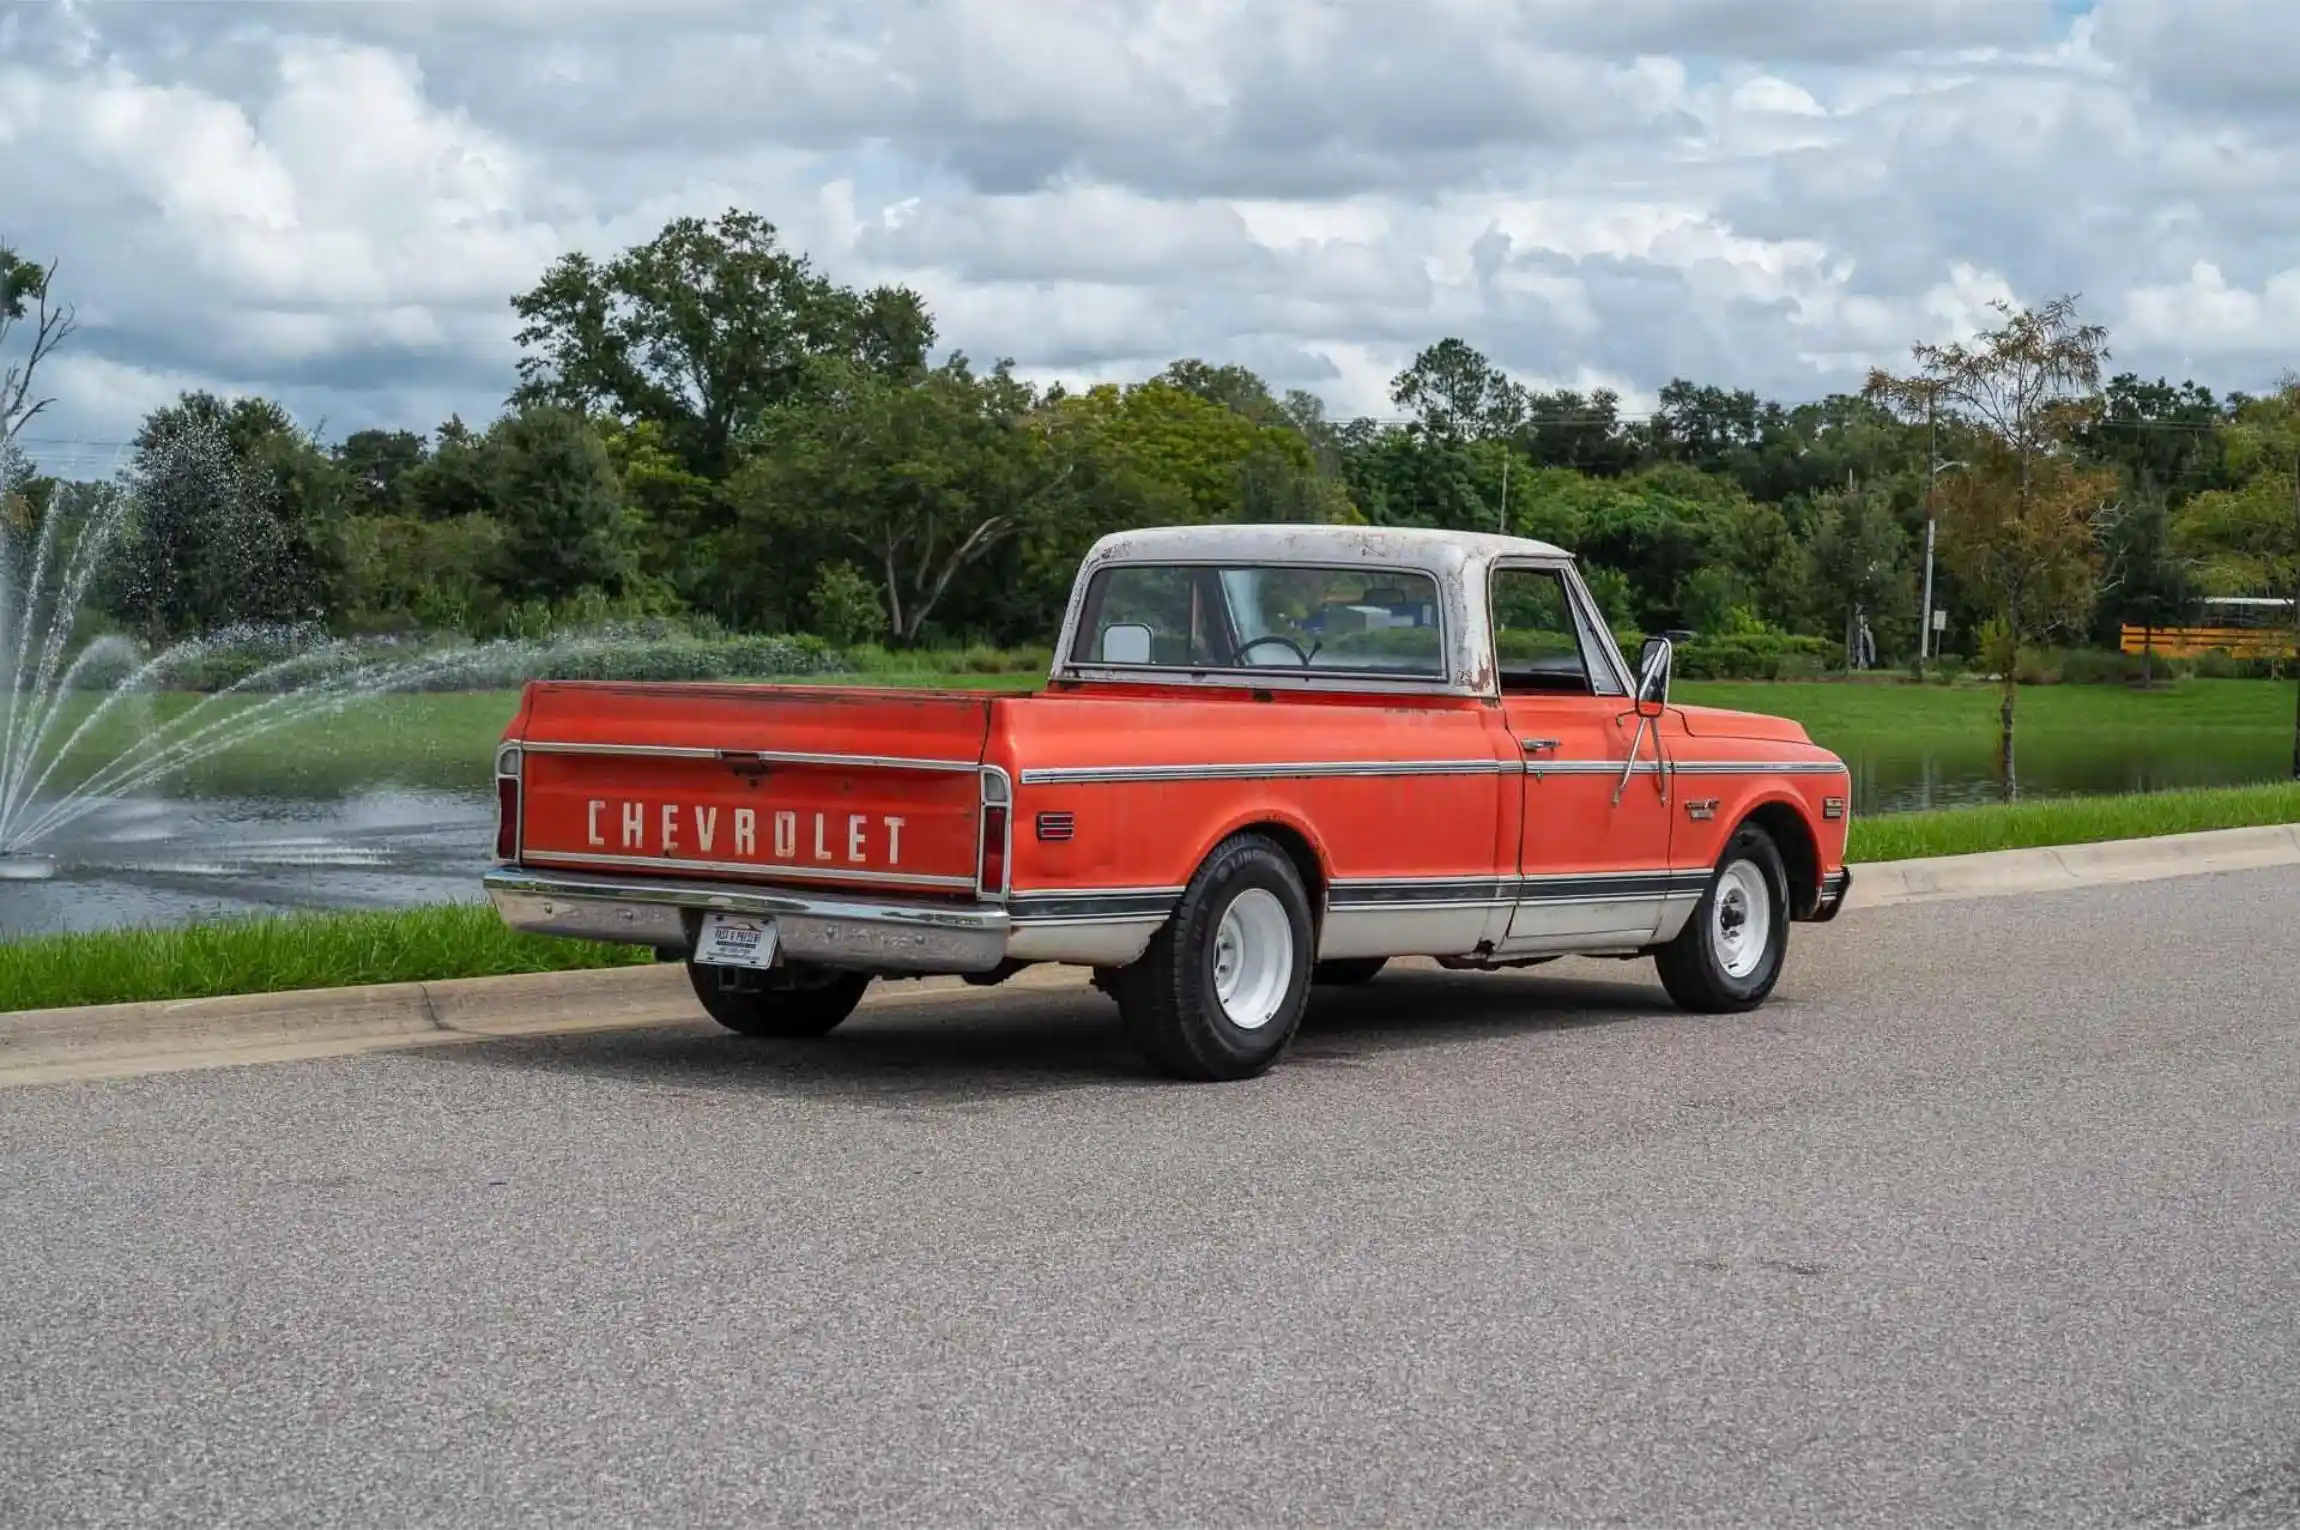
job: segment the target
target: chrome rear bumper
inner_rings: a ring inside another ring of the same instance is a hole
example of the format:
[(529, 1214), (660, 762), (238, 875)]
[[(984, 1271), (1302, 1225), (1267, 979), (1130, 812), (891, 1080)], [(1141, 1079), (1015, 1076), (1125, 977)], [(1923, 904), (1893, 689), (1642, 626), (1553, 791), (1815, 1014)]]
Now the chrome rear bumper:
[(863, 901), (746, 885), (658, 880), (637, 881), (593, 874), (540, 872), (501, 866), (484, 874), (484, 887), (508, 926), (531, 933), (653, 946), (664, 951), (690, 951), (701, 913), (740, 913), (774, 918), (782, 952), (795, 959), (858, 970), (947, 973), (991, 971), (1006, 958), (1010, 921), (1005, 909), (988, 905), (891, 900)]

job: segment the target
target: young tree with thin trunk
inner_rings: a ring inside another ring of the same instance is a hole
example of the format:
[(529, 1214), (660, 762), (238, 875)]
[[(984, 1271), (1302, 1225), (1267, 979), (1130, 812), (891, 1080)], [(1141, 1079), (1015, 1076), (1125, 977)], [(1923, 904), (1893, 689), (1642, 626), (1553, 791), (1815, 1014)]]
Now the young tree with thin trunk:
[(0, 449), (11, 445), (25, 425), (45, 410), (51, 399), (33, 396), (39, 367), (72, 332), (75, 326), (74, 309), (52, 300), (54, 263), (44, 268), (0, 244), (0, 355), (4, 355), (14, 334), (21, 329), (29, 340), (22, 358), (0, 369)]
[(1985, 656), (2000, 672), (1998, 765), (2008, 795), (2015, 793), (2014, 748), (2018, 652), (2083, 619), (2092, 606), (2097, 576), (2096, 520), (2115, 500), (2117, 477), (2082, 465), (2069, 448), (2072, 439), (2092, 417), (2107, 353), (2105, 328), (2079, 322), (2075, 297), (2061, 297), (2034, 309), (1994, 304), (2003, 323), (1964, 342), (1915, 345), (1911, 375), (1872, 372), (1867, 390), (1906, 414), (1930, 408), (1945, 428), (1963, 436), (1962, 463), (1942, 485), (1944, 552), (1967, 590), (1988, 606), (1997, 636), (1994, 653)]

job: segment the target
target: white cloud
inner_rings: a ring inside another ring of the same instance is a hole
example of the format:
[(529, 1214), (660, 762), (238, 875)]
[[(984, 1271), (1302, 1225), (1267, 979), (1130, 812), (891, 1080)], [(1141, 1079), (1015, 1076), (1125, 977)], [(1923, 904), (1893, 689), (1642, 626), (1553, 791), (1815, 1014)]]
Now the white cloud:
[(1636, 4), (1227, 0), (814, 0), (765, 8), (729, 0), (422, 0), (411, 4), (11, 9), (0, 29), (0, 238), (62, 262), (85, 326), (55, 370), (55, 436), (119, 434), (179, 385), (262, 391), (337, 429), (488, 415), (512, 382), (511, 298), (566, 249), (611, 252), (680, 215), (753, 207), (842, 281), (908, 281), (930, 296), (946, 343), (1069, 382), (1141, 375), (1184, 353), (1245, 361), (1346, 411), (1386, 412), (1388, 376), (1426, 342), (1459, 333), (1532, 382), (1649, 397), (1672, 374), (1808, 397), (1988, 318), (1987, 302), (2081, 290), (2126, 365), (2261, 387), (2300, 349), (2299, 35), (2280, 0), (2111, 0), (2073, 19), (2051, 0), (1641, 0)]

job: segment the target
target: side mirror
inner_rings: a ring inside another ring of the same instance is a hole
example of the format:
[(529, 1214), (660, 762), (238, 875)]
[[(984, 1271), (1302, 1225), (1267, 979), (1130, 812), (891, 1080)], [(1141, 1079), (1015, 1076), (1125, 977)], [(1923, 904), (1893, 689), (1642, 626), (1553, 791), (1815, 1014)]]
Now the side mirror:
[(1675, 646), (1668, 636), (1656, 636), (1645, 639), (1640, 651), (1634, 708), (1641, 717), (1659, 719), (1666, 707)]
[(1115, 664), (1146, 665), (1152, 661), (1152, 631), (1147, 625), (1132, 623), (1110, 625), (1102, 634), (1100, 658), (1105, 662)]

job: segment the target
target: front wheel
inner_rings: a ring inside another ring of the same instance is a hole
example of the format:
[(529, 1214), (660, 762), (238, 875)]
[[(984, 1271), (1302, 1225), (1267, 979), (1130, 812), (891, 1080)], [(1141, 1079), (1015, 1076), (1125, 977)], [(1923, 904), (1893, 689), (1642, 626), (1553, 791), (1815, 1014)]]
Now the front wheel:
[(1237, 1080), (1264, 1072), (1282, 1053), (1299, 1024), (1306, 1004), (1313, 940), (1309, 900), (1296, 866), (1282, 848), (1259, 834), (1245, 833), (1226, 840), (1200, 865), (1173, 915), (1136, 962), (1113, 975), (1110, 985), (1130, 1039), (1153, 1064), (1172, 1075), (1193, 1080)]
[(1656, 966), (1665, 989), (1679, 1006), (1698, 1013), (1745, 1012), (1762, 1004), (1778, 981), (1785, 957), (1788, 934), (1788, 888), (1784, 864), (1771, 837), (1756, 825), (1745, 825), (1735, 832), (1701, 900), (1679, 934), (1656, 953)]
[(844, 1021), (855, 1010), (871, 980), (870, 975), (796, 964), (763, 971), (690, 962), (686, 963), (692, 986), (705, 1011), (726, 1029), (748, 1037), (767, 1039), (802, 1039), (823, 1036)]

